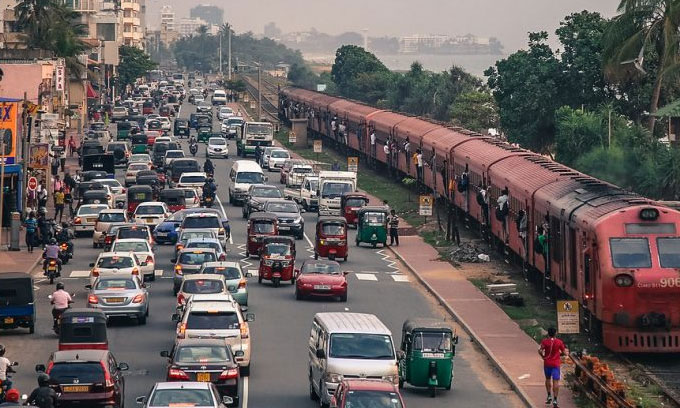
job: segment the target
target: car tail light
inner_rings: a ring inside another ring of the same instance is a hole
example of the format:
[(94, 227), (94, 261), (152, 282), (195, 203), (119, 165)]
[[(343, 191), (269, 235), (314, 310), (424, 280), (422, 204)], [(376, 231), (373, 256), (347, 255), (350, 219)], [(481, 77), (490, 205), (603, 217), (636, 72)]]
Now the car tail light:
[(241, 337), (242, 339), (246, 339), (249, 338), (249, 332), (247, 323), (242, 323), (240, 326), (240, 331)]
[(112, 242), (113, 236), (107, 235), (105, 238), (105, 243), (107, 244), (111, 244)]
[(224, 261), (226, 260), (226, 256), (225, 254), (221, 254), (219, 258), (220, 261)]
[(66, 249), (67, 251), (68, 245), (65, 243), (63, 243), (60, 245), (60, 249), (65, 251)]
[(81, 224), (81, 217), (76, 217), (74, 220), (74, 224)]
[(179, 305), (183, 305), (185, 302), (185, 298), (183, 294), (184, 293), (179, 293), (177, 299), (177, 304)]
[(148, 255), (146, 259), (146, 263), (149, 265), (152, 265), (154, 262), (153, 257), (149, 255)]
[(139, 275), (139, 269), (135, 267), (134, 269), (133, 267), (132, 273), (131, 271), (132, 275)]
[(88, 296), (88, 303), (91, 304), (98, 304), (99, 302), (97, 296), (91, 294), (91, 295)]
[(126, 193), (126, 189), (124, 187), (122, 190), (122, 194)]
[(186, 323), (181, 323), (178, 330), (178, 336), (179, 338), (183, 338), (185, 337), (186, 327)]
[(219, 380), (226, 380), (238, 378), (239, 371), (238, 368), (230, 368), (232, 369), (223, 370), (219, 377)]
[(174, 368), (170, 368), (168, 371), (168, 379), (171, 380), (189, 380), (189, 377), (183, 370)]
[(245, 289), (247, 284), (247, 280), (245, 279), (241, 279), (239, 282), (238, 289)]
[(100, 363), (104, 372), (105, 378), (105, 383), (106, 387), (113, 387), (114, 384), (113, 383), (111, 376), (104, 363), (105, 362), (102, 362)]
[(174, 267), (176, 273), (180, 275), (182, 275), (183, 274), (182, 267), (181, 265), (175, 265), (175, 269)]
[(99, 272), (98, 268), (96, 268), (92, 269), (92, 273), (91, 271), (93, 277), (97, 277), (99, 276)]

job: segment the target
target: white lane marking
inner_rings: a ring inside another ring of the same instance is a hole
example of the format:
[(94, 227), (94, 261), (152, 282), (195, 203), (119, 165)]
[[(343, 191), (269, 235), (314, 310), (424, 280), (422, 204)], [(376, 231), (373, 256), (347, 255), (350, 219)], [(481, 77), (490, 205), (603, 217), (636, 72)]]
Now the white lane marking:
[(375, 274), (360, 273), (356, 273), (355, 276), (360, 280), (372, 281), (376, 281), (378, 280)]
[(409, 282), (409, 277), (405, 275), (390, 275), (395, 282)]
[[(217, 201), (221, 209), (224, 218), (227, 219), (226, 212), (224, 207), (218, 195), (215, 195)], [(232, 245), (233, 245), (233, 240), (232, 235), (230, 232), (229, 240), (229, 244)]]
[(73, 270), (69, 276), (71, 278), (78, 278), (89, 277), (90, 275), (90, 270)]
[(305, 239), (309, 245), (310, 247), (314, 247), (314, 245), (305, 232), (304, 234), (303, 232), (303, 235)]
[(249, 377), (244, 377), (243, 380), (243, 393), (242, 404), (242, 408), (247, 408), (248, 406), (249, 385)]
[(253, 277), (258, 277), (259, 273), (259, 269), (248, 269), (247, 272)]
[(154, 274), (156, 277), (163, 276), (163, 272), (165, 272), (161, 269), (156, 269), (155, 271), (154, 269)]
[(380, 255), (382, 260), (387, 263), (387, 266), (392, 269), (396, 271), (400, 270), (399, 269), (399, 267), (395, 264), (397, 263), (395, 259), (390, 256), (386, 251), (385, 249), (381, 249), (381, 250), (376, 251), (376, 254)]

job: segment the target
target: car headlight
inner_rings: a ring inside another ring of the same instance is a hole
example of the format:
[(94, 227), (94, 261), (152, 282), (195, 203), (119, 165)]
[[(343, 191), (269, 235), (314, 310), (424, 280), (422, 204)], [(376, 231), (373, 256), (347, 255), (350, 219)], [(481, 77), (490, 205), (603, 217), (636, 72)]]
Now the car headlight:
[(388, 381), (395, 384), (398, 384), (399, 376), (397, 375), (384, 375), (386, 376), (382, 376), (382, 379), (386, 381)]
[(257, 242), (258, 241), (256, 237), (252, 237), (251, 240), (251, 242)]
[(286, 267), (290, 265), (290, 261), (284, 260), (286, 261), (281, 261), (281, 265), (284, 267)]
[(264, 265), (268, 266), (272, 266), (273, 265), (273, 261), (268, 259), (266, 259), (263, 261)]
[(329, 382), (335, 383), (339, 383), (343, 381), (344, 377), (342, 374), (334, 373), (327, 373), (326, 376), (326, 381)]
[(294, 221), (294, 223), (298, 223), (298, 224), (303, 222), (303, 218), (300, 216), (298, 216)]

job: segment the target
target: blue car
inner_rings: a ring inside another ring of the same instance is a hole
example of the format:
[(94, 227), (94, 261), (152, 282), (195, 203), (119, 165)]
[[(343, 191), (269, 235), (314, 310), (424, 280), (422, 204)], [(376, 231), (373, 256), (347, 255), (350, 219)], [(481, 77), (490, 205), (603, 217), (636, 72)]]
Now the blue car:
[(154, 241), (160, 244), (173, 244), (177, 242), (178, 236), (178, 229), (184, 219), (188, 214), (205, 213), (216, 213), (221, 219), (222, 225), (225, 230), (227, 240), (229, 239), (230, 233), (230, 228), (229, 221), (221, 211), (216, 209), (200, 208), (191, 208), (178, 211), (164, 221), (157, 225), (153, 232)]

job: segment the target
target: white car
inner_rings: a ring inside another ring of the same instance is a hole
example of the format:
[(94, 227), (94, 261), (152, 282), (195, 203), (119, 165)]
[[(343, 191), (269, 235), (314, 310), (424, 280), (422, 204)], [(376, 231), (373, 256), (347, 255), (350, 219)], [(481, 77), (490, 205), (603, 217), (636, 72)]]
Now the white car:
[(184, 151), (182, 150), (168, 150), (165, 152), (164, 163), (165, 168), (168, 168), (173, 160), (179, 158), (184, 158), (185, 156)]
[(104, 252), (99, 254), (96, 261), (90, 264), (91, 269), (90, 274), (90, 284), (94, 284), (95, 280), (101, 276), (114, 276), (118, 275), (125, 276), (136, 275), (141, 278), (141, 270), (142, 266), (146, 266), (146, 262), (142, 262), (131, 252)]
[(219, 137), (211, 137), (208, 141), (206, 152), (206, 157), (219, 157), (228, 158), (228, 148), (226, 139)]
[(155, 262), (155, 256), (151, 246), (147, 240), (143, 239), (120, 239), (113, 242), (111, 249), (111, 252), (131, 252), (135, 254), (139, 260), (147, 264), (141, 266), (141, 274), (145, 280), (154, 280), (155, 278), (154, 272)]
[(200, 207), (200, 197), (197, 190), (194, 188), (183, 188), (184, 193), (185, 197), (185, 208), (195, 208)]
[(181, 175), (177, 183), (173, 188), (193, 188), (197, 190), (199, 197), (202, 196), (202, 189), (207, 177), (206, 173), (202, 172), (186, 172)]
[(125, 188), (118, 180), (114, 179), (110, 179), (95, 179), (91, 181), (100, 183), (103, 185), (108, 187), (111, 192), (113, 196), (113, 200), (112, 209), (116, 203), (121, 202), (126, 203), (126, 192)]
[(128, 167), (125, 176), (125, 186), (128, 187), (136, 183), (136, 176), (139, 171), (150, 170), (152, 165), (150, 163), (142, 162), (137, 162), (135, 163), (131, 163)]
[(229, 118), (233, 116), (234, 114), (233, 109), (229, 107), (225, 106), (219, 108), (218, 117), (219, 120), (224, 120)]
[(161, 122), (161, 129), (166, 131), (170, 131), (172, 127), (172, 122), (168, 117), (164, 117), (162, 116), (156, 119)]
[[(133, 154), (129, 157), (128, 162), (128, 164), (139, 163), (146, 163), (150, 166), (152, 165), (152, 161), (150, 155), (148, 154), (143, 153), (141, 154)], [(158, 138), (155, 140), (158, 141)]]
[(94, 232), (94, 228), (100, 212), (111, 208), (106, 204), (84, 204), (79, 207), (74, 220), (74, 232), (76, 236), (82, 233)]
[(268, 160), (267, 165), (269, 171), (280, 171), (285, 161), (291, 158), (289, 152), (284, 149), (278, 149), (271, 152)]
[(269, 147), (265, 147), (261, 155), (260, 162), (260, 167), (264, 169), (268, 168), (268, 164), (269, 158), (270, 155), (273, 150), (281, 149), (281, 147), (271, 146), (267, 146)]
[(172, 213), (164, 202), (141, 202), (135, 210), (134, 217), (136, 223), (156, 226), (169, 217)]
[(194, 105), (198, 105), (200, 102), (204, 102), (205, 100), (203, 95), (201, 94), (197, 94), (196, 96), (195, 94), (193, 101)]

